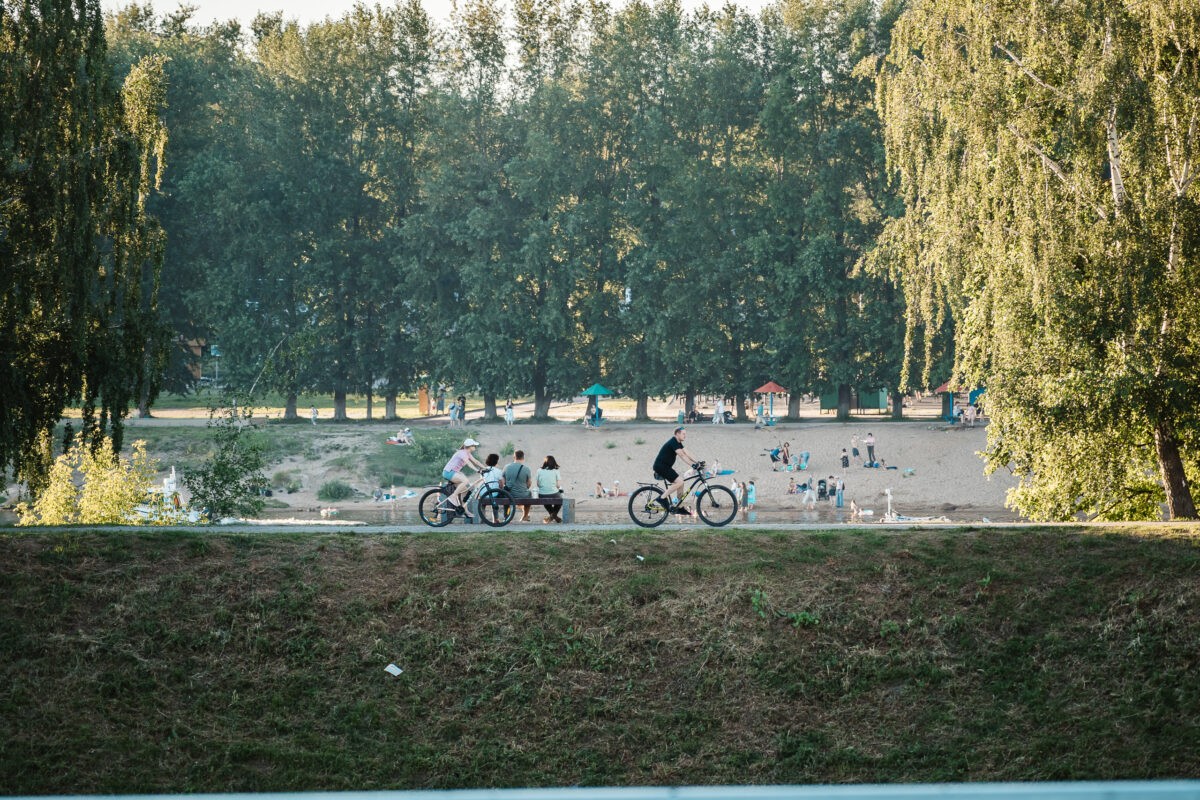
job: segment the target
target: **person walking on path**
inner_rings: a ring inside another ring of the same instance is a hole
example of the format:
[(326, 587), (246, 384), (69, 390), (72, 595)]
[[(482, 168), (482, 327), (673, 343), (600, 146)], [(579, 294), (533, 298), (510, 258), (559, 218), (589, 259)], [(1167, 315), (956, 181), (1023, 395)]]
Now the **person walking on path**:
[(874, 466), (876, 462), (875, 457), (875, 445), (876, 441), (873, 433), (869, 432), (864, 439), (864, 443), (867, 449), (868, 459), (868, 463), (872, 466)]
[[(515, 450), (513, 461), (506, 466), (503, 472), (504, 484), (514, 499), (531, 499), (531, 489), (533, 484), (531, 471), (524, 463), (525, 454), (523, 450)], [(521, 507), (522, 513), (521, 522), (529, 522), (530, 507), (527, 503)]]
[(725, 407), (723, 398), (718, 398), (715, 406), (712, 424), (724, 424), (725, 421), (724, 416)]
[(506, 425), (511, 426), (514, 424), (514, 405), (512, 400), (510, 397), (507, 401), (505, 408), (505, 419)]
[(317, 423), (318, 411), (314, 404), (311, 408), (311, 420), (314, 427)]

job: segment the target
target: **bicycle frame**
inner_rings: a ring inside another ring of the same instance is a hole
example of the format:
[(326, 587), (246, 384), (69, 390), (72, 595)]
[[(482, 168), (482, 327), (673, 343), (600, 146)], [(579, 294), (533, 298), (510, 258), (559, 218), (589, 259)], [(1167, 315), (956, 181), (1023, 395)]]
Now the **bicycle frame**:
[[(708, 485), (708, 477), (703, 470), (692, 470), (693, 474), (689, 477), (687, 473), (683, 477), (686, 487), (683, 493), (683, 497), (691, 496), (695, 490), (696, 484), (702, 484), (706, 489)], [(665, 479), (661, 481), (664, 492), (670, 487), (673, 482)], [(658, 486), (658, 483), (647, 483), (639, 481), (638, 486)]]

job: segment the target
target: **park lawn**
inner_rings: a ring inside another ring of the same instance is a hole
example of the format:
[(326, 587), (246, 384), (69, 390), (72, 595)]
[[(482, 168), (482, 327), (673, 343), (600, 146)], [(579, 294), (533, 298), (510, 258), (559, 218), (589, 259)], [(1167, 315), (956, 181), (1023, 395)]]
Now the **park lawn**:
[[(1071, 780), (1200, 777), (1200, 535), (1194, 527), (1141, 526), (813, 532), (643, 531), (300, 535), (291, 533), (16, 531), (0, 532), (0, 681), (0, 793), (27, 794), (351, 790), (516, 786)], [(398, 678), (383, 671), (390, 662), (405, 670)]]

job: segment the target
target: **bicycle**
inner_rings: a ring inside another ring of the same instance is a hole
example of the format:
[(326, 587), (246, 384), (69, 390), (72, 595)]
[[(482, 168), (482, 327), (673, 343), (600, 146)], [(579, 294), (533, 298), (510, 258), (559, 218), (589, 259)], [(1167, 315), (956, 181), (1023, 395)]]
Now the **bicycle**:
[[(684, 498), (695, 497), (695, 511), (706, 524), (715, 527), (722, 527), (732, 521), (737, 513), (738, 503), (732, 491), (723, 485), (708, 482), (704, 461), (695, 464), (695, 474), (691, 476)], [(659, 499), (665, 498), (665, 490), (671, 484), (656, 473), (654, 478), (664, 480), (661, 488), (655, 483), (638, 482), (640, 487), (631, 494), (628, 509), (631, 519), (640, 527), (654, 528), (664, 523), (671, 512)], [(696, 489), (698, 483), (702, 488)]]
[(456, 487), (452, 481), (448, 481), (423, 493), (418, 502), (418, 513), (423, 522), (432, 527), (439, 528), (448, 525), (456, 516), (465, 515), (465, 510), (474, 496), (477, 503), (477, 516), (485, 524), (491, 527), (502, 527), (510, 523), (516, 513), (512, 495), (505, 488), (485, 486), (482, 475), (477, 474), (464, 494), (462, 506), (453, 506), (448, 499)]

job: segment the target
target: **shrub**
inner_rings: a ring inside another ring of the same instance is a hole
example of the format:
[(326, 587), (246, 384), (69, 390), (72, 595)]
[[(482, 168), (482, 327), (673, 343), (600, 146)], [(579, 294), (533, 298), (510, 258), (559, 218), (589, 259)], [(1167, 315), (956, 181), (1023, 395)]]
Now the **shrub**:
[(184, 474), (183, 481), (192, 494), (191, 504), (195, 508), (204, 509), (212, 520), (235, 515), (253, 516), (263, 509), (262, 489), (267, 488), (267, 480), (262, 471), (265, 465), (264, 446), (250, 420), (251, 410), (242, 405), (241, 411), (232, 407), (222, 411), (215, 409), (210, 412), (208, 430), (216, 449), (204, 463)]
[(350, 486), (344, 482), (335, 480), (323, 484), (318, 491), (317, 495), (320, 500), (327, 501), (332, 501), (343, 500), (351, 497), (355, 494), (355, 490)]
[[(137, 521), (134, 508), (146, 499), (147, 490), (154, 484), (155, 465), (147, 454), (145, 441), (134, 441), (132, 458), (115, 455), (111, 438), (105, 437), (96, 453), (79, 438), (75, 438), (67, 451), (55, 459), (50, 471), (47, 485), (32, 504), (22, 503), (16, 508), (22, 525), (105, 524), (129, 524)], [(82, 477), (81, 485), (76, 485), (75, 477), (77, 471)]]

